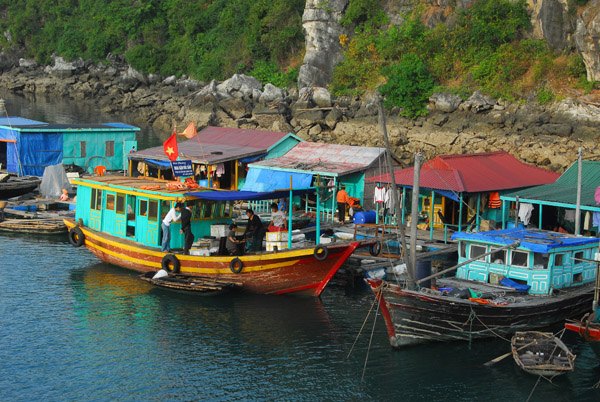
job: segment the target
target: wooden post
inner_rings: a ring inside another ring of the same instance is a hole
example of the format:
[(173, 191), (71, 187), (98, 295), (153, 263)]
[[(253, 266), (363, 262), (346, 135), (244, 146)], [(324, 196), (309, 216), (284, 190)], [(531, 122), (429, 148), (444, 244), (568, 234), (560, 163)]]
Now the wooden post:
[(581, 194), (582, 168), (582, 148), (580, 147), (578, 151), (578, 170), (577, 193), (576, 203), (575, 220), (575, 235), (580, 235), (580, 216)]
[(411, 220), (410, 235), (410, 247), (411, 251), (410, 258), (411, 262), (410, 265), (412, 277), (409, 277), (409, 286), (414, 289), (415, 281), (414, 283), (416, 264), (416, 252), (417, 234), (418, 212), (420, 185), (420, 179), (421, 161), (422, 155), (419, 149), (415, 154), (414, 168), (413, 185)]
[[(397, 210), (399, 205), (397, 194), (397, 187), (395, 179), (390, 147), (385, 122), (385, 118), (381, 100), (378, 105), (379, 119), (379, 124), (383, 135), (386, 148), (386, 159), (391, 178), (392, 186), (391, 190), (395, 209)], [(400, 224), (400, 220), (396, 219), (396, 226), (400, 231), (401, 241), (403, 248), (403, 253), (407, 267), (408, 281), (410, 288), (414, 287), (415, 270), (416, 262), (415, 256), (416, 252), (416, 232), (414, 240), (415, 242), (413, 248), (413, 237), (411, 236), (411, 245), (410, 262), (405, 258), (408, 256), (408, 252), (406, 243), (404, 227)], [(416, 231), (416, 220), (414, 220), (411, 225), (411, 234), (414, 227)], [(417, 194), (417, 203), (418, 201), (418, 192)], [(413, 197), (413, 205), (414, 203), (414, 195)]]

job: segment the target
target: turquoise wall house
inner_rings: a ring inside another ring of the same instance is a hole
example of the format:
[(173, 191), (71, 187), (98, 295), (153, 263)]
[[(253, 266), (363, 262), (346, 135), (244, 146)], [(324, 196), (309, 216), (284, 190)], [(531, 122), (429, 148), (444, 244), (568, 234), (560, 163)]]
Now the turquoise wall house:
[(120, 170), (126, 168), (126, 155), (133, 147), (137, 148), (136, 133), (140, 128), (120, 123), (90, 124), (51, 124), (15, 117), (0, 118), (0, 162), (6, 167), (8, 172), (23, 175), (43, 176), (45, 167), (61, 163), (78, 165), (89, 171), (100, 165), (105, 166), (107, 170)]

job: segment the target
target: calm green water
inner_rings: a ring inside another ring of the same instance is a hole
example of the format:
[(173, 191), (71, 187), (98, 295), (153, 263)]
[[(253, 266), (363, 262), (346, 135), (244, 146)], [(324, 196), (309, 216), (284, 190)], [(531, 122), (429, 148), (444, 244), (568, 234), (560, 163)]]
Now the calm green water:
[[(75, 249), (66, 240), (0, 235), (0, 401), (194, 401), (204, 400), (371, 401), (526, 401), (533, 390), (531, 401), (600, 401), (600, 391), (590, 389), (600, 378), (600, 363), (590, 348), (575, 335), (567, 334), (563, 338), (577, 355), (576, 371), (549, 383), (520, 371), (510, 357), (491, 367), (482, 367), (483, 363), (509, 351), (509, 344), (502, 340), (477, 341), (470, 348), (468, 343), (433, 344), (397, 351), (390, 348), (382, 319), (371, 314), (352, 354), (347, 358), (372, 304), (373, 295), (363, 287), (351, 289), (332, 286), (326, 288), (321, 298), (310, 298), (232, 294), (220, 297), (187, 296), (153, 288), (139, 279), (134, 272), (101, 263), (84, 248)], [(67, 104), (35, 103), (6, 96), (10, 114), (51, 122), (129, 121), (107, 117), (94, 119), (95, 114), (79, 105), (70, 110)], [(141, 133), (152, 146), (160, 141), (148, 130)]]

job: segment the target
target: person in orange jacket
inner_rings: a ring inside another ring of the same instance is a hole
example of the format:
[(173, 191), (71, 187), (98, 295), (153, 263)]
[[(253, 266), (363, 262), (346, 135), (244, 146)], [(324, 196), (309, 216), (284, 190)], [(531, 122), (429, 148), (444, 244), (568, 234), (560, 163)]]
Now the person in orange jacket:
[(339, 222), (343, 225), (345, 220), (346, 206), (348, 202), (348, 195), (346, 191), (345, 192), (345, 187), (342, 186), (338, 192), (336, 198), (337, 198), (338, 216)]

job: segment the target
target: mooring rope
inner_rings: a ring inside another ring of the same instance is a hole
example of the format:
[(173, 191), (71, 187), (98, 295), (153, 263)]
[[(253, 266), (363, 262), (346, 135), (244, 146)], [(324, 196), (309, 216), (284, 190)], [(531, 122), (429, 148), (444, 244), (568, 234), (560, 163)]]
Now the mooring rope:
[(363, 368), (363, 372), (361, 378), (361, 382), (363, 382), (369, 355), (374, 333), (380, 304), (380, 301), (382, 297), (383, 288), (382, 288), (376, 297), (377, 303), (377, 307), (373, 324), (371, 335), (369, 340), (369, 344), (367, 349), (367, 353), (365, 357), (365, 360)]
[[(378, 302), (377, 293), (376, 293), (375, 297), (367, 314), (360, 329), (350, 350), (346, 358), (347, 359), (349, 358), (362, 332), (370, 315), (373, 308), (376, 302)], [(381, 292), (383, 287), (383, 282), (375, 289)]]

